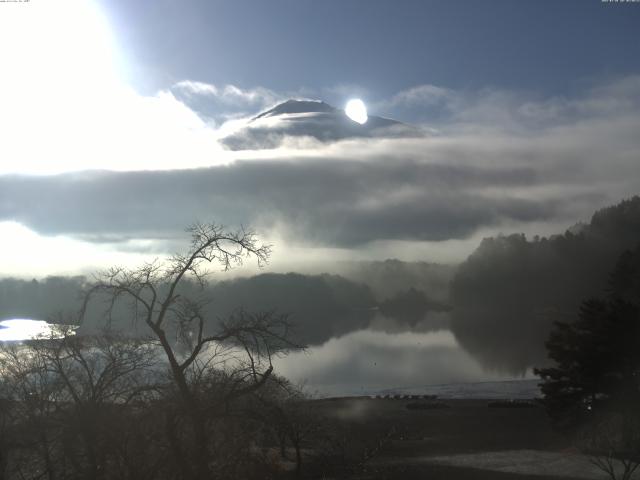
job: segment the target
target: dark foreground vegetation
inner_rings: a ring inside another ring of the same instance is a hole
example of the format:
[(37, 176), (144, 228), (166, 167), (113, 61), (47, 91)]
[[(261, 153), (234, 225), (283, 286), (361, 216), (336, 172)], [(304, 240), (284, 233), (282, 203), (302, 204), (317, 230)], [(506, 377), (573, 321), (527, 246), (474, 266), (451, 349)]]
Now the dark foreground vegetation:
[(542, 387), (546, 406), (556, 428), (572, 436), (576, 444), (592, 456), (594, 462), (612, 478), (630, 479), (640, 465), (640, 245), (634, 250), (625, 252), (618, 261), (609, 278), (609, 286), (605, 297), (587, 299), (581, 305), (577, 318), (570, 322), (557, 321), (546, 344), (554, 366), (535, 370), (543, 380)]
[[(217, 418), (208, 421), (210, 441), (208, 461), (212, 472), (206, 478), (363, 478), (377, 479), (392, 478), (480, 479), (484, 478), (525, 479), (529, 476), (513, 473), (498, 473), (466, 467), (452, 467), (428, 460), (432, 457), (509, 450), (534, 449), (561, 452), (571, 445), (552, 430), (543, 408), (514, 409), (508, 408), (489, 408), (486, 400), (446, 400), (447, 408), (410, 410), (404, 400), (358, 398), (315, 400), (302, 400), (279, 394), (280, 386), (274, 382), (267, 385), (260, 394), (256, 393), (223, 409), (219, 406)], [(13, 406), (14, 429), (13, 435), (2, 436), (14, 442), (4, 445), (3, 453), (9, 460), (3, 478), (188, 478), (173, 456), (170, 429), (175, 428), (182, 442), (189, 433), (188, 423), (182, 425), (175, 399), (168, 398), (163, 400), (117, 404), (82, 405), (71, 402), (47, 406), (28, 403)], [(11, 433), (10, 425), (4, 422), (5, 433)], [(173, 420), (173, 427), (166, 424), (168, 418)]]

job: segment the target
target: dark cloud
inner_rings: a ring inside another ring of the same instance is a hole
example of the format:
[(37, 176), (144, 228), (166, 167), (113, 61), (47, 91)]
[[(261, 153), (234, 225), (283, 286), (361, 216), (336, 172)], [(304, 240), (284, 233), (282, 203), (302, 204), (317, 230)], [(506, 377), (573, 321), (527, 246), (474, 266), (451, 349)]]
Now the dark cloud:
[(498, 197), (482, 195), (482, 189), (528, 186), (536, 183), (536, 173), (529, 167), (494, 168), (431, 164), (387, 158), (365, 162), (335, 158), (283, 161), (245, 161), (226, 166), (195, 170), (148, 172), (91, 172), (42, 177), (12, 175), (0, 177), (0, 219), (17, 221), (42, 234), (75, 235), (89, 240), (102, 241), (119, 238), (169, 238), (194, 221), (214, 219), (219, 222), (235, 225), (242, 223), (265, 229), (282, 226), (299, 238), (314, 244), (352, 246), (382, 239), (437, 240), (467, 237), (479, 228), (506, 220), (520, 221), (543, 220), (555, 216), (559, 207), (552, 202), (517, 199), (505, 194)]

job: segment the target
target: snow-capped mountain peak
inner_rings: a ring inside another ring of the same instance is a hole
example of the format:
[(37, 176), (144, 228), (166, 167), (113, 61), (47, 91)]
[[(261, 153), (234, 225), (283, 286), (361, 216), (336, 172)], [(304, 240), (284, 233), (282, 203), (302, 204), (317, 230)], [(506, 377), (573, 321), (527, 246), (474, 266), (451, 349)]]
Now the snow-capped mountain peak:
[(324, 142), (331, 142), (351, 138), (369, 137), (374, 138), (419, 136), (421, 132), (418, 128), (391, 119), (370, 115), (364, 124), (357, 123), (348, 117), (345, 112), (323, 101), (289, 99), (253, 117), (246, 126), (222, 139), (222, 143), (228, 148), (235, 150), (262, 149), (277, 148), (288, 137), (308, 137)]
[(334, 113), (339, 110), (323, 101), (313, 100), (301, 100), (289, 99), (262, 113), (252, 119), (255, 120), (262, 118), (266, 118), (286, 114), (311, 113)]

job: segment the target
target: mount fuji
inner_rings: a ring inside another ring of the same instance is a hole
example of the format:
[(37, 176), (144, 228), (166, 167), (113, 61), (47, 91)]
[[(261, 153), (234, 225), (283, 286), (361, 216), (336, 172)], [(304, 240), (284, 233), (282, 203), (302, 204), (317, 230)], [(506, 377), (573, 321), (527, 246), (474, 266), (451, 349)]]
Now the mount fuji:
[(371, 115), (364, 124), (357, 123), (347, 116), (344, 110), (336, 108), (322, 101), (308, 100), (296, 100), (290, 99), (252, 118), (246, 126), (221, 139), (221, 143), (231, 150), (248, 150), (276, 148), (281, 145), (286, 137), (311, 138), (324, 142), (328, 142), (360, 137), (381, 138), (416, 137), (423, 134), (418, 128), (395, 120)]

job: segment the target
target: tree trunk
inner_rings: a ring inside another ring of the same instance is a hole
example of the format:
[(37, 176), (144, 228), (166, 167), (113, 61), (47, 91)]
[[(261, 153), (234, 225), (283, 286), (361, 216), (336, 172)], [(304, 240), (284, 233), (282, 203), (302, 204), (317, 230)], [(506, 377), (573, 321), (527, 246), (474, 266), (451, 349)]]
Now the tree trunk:
[(7, 453), (4, 447), (5, 446), (0, 446), (0, 480), (5, 480), (5, 475), (7, 464)]
[(176, 413), (169, 410), (167, 410), (165, 417), (165, 430), (173, 458), (184, 479), (193, 478), (194, 476), (193, 472), (186, 458), (179, 438), (176, 431), (176, 421), (177, 417)]
[(297, 438), (294, 444), (296, 455), (296, 477), (300, 477), (301, 473), (302, 463), (301, 454), (300, 443), (298, 439)]

